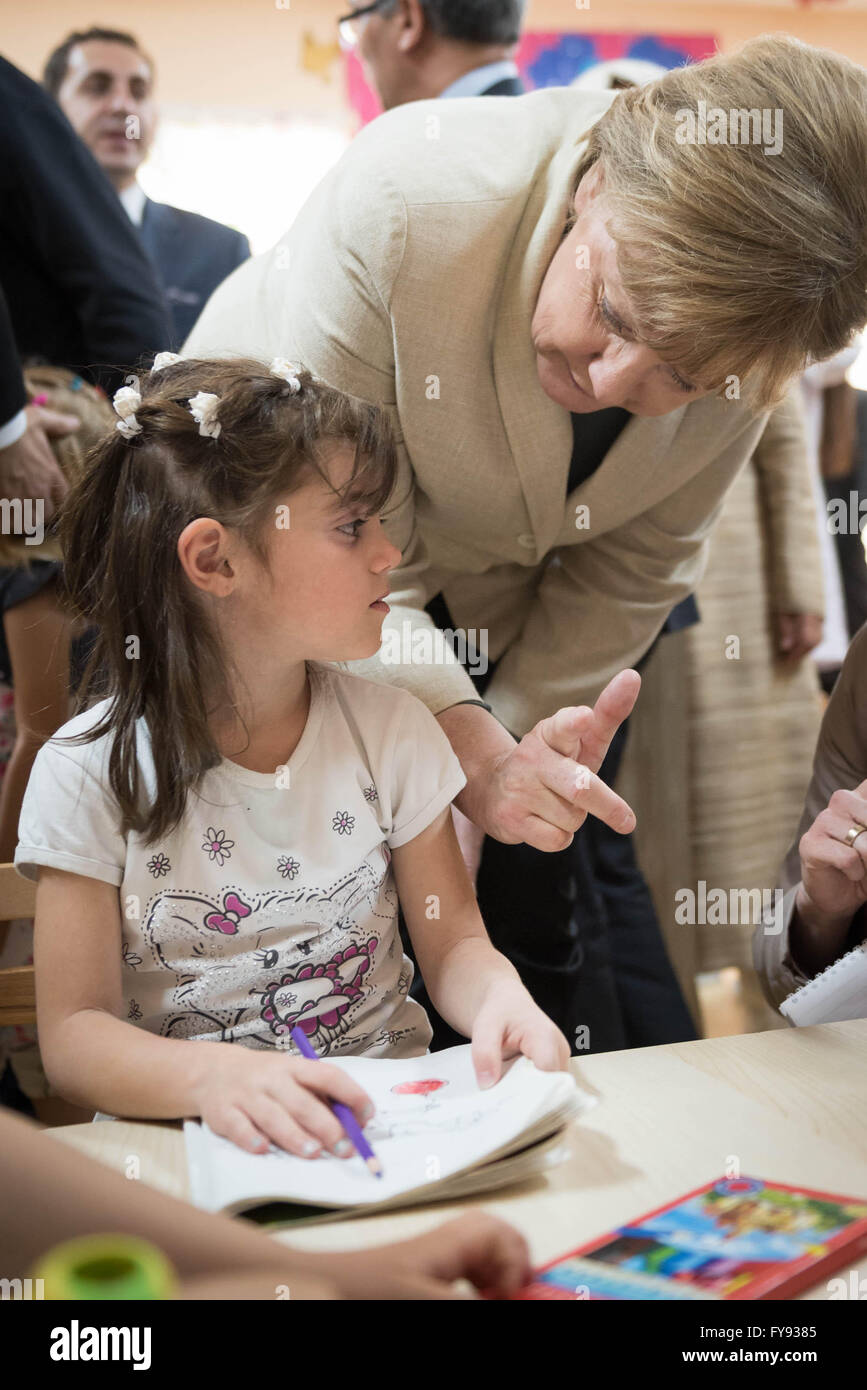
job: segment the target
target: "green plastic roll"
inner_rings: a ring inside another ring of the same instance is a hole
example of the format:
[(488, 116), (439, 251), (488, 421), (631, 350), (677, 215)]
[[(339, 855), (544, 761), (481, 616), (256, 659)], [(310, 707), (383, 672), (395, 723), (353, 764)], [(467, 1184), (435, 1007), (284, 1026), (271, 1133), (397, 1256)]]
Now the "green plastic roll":
[(43, 1297), (47, 1300), (166, 1300), (175, 1297), (177, 1278), (173, 1267), (161, 1250), (142, 1238), (120, 1234), (101, 1234), (76, 1238), (53, 1247), (34, 1266), (32, 1277), (43, 1280)]

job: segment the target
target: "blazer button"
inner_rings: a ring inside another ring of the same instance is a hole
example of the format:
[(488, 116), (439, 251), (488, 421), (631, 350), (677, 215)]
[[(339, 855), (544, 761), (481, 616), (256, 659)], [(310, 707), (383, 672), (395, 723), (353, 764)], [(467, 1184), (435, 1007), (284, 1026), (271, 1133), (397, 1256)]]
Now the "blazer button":
[(527, 549), (536, 549), (536, 540), (533, 534), (529, 533), (522, 533), (517, 538), (518, 544)]

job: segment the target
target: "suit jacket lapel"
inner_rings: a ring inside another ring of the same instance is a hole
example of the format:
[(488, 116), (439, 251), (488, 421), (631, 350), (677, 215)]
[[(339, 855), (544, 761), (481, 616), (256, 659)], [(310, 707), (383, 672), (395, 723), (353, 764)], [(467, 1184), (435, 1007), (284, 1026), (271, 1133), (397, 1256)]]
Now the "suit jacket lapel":
[(525, 94), (526, 90), (520, 77), (505, 77), (478, 95), (491, 96), (516, 96)]
[(154, 202), (148, 198), (145, 203), (142, 222), (140, 230), (143, 243), (153, 259), (158, 265), (162, 265), (167, 257), (171, 260), (173, 252), (173, 244), (177, 234), (177, 228), (174, 217), (165, 206)]
[[(623, 510), (625, 496), (634, 503), (633, 515), (637, 515), (653, 506), (658, 485), (662, 496), (671, 489), (670, 459), (676, 436), (682, 424), (688, 407), (685, 405), (664, 415), (656, 417), (633, 416), (612, 445), (599, 468), (568, 496), (565, 524), (561, 515), (561, 524), (571, 525), (576, 504), (587, 505), (590, 511), (593, 534), (607, 530), (608, 503), (619, 524), (626, 520)], [(657, 475), (664, 466), (666, 471), (665, 482)], [(628, 478), (628, 484), (621, 488), (617, 483)]]

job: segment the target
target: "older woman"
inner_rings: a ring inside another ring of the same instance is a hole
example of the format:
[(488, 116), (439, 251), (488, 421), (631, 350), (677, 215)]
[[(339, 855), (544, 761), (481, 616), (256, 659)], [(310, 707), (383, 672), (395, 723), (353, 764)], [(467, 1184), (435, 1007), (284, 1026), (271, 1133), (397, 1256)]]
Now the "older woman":
[[(412, 690), (436, 713), (468, 776), (456, 805), (500, 856), (497, 879), (513, 853), (512, 885), (500, 884), (500, 904), (516, 903), (505, 940), (479, 893), (488, 928), (568, 1036), (576, 1038), (594, 1006), (586, 956), (637, 955), (627, 909), (609, 939), (576, 940), (576, 908), (592, 923), (597, 892), (564, 853), (589, 812), (622, 833), (635, 826), (630, 808), (595, 775), (613, 734), (633, 705), (640, 680), (627, 667), (642, 660), (671, 611), (696, 585), (723, 497), (762, 433), (770, 409), (807, 359), (837, 352), (867, 317), (867, 73), (832, 53), (769, 37), (618, 95), (552, 88), (524, 96), (407, 104), (371, 123), (321, 183), (282, 242), (235, 273), (213, 296), (185, 347), (188, 353), (245, 352), (294, 358), (343, 391), (390, 406), (400, 438), (401, 476), (388, 520), (390, 537), (402, 549), (380, 656), (353, 669)], [(497, 663), (481, 705), (472, 678), (440, 641), (426, 605), (440, 596), (472, 655), (472, 635), (481, 633), (482, 659)], [(539, 865), (527, 867), (526, 853), (548, 855), (557, 890), (541, 903)], [(600, 1046), (605, 1000), (594, 1016), (590, 1045)]]
[(787, 854), (782, 875), (782, 911), (757, 928), (753, 939), (754, 961), (768, 999), (774, 1006), (867, 937), (867, 689), (867, 624), (854, 636), (823, 718), (810, 783), (797, 835)]

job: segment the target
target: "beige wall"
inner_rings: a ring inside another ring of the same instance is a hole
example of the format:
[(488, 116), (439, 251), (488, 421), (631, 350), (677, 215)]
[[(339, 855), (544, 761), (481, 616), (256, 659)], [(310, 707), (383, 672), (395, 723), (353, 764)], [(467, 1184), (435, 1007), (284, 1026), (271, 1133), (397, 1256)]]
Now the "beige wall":
[[(277, 9), (278, 0), (139, 0), (133, 7), (118, 7), (116, 0), (38, 0), (38, 6), (15, 0), (0, 0), (3, 54), (36, 77), (48, 50), (72, 29), (96, 23), (134, 30), (159, 64), (161, 101), (175, 108), (197, 106), (307, 113), (331, 118), (345, 106), (340, 61), (331, 62), (325, 76), (301, 69), (305, 33), (314, 41), (313, 60), (335, 40), (334, 18), (352, 6), (341, 0), (288, 0), (289, 9)], [(590, 0), (590, 9), (578, 9), (572, 0), (529, 0), (526, 27), (537, 30), (580, 30), (714, 34), (726, 49), (757, 33), (785, 31), (812, 43), (828, 46), (867, 65), (867, 9), (840, 0), (831, 12), (824, 0), (808, 8), (789, 0), (777, 4), (672, 2), (650, 4), (648, 0)]]

